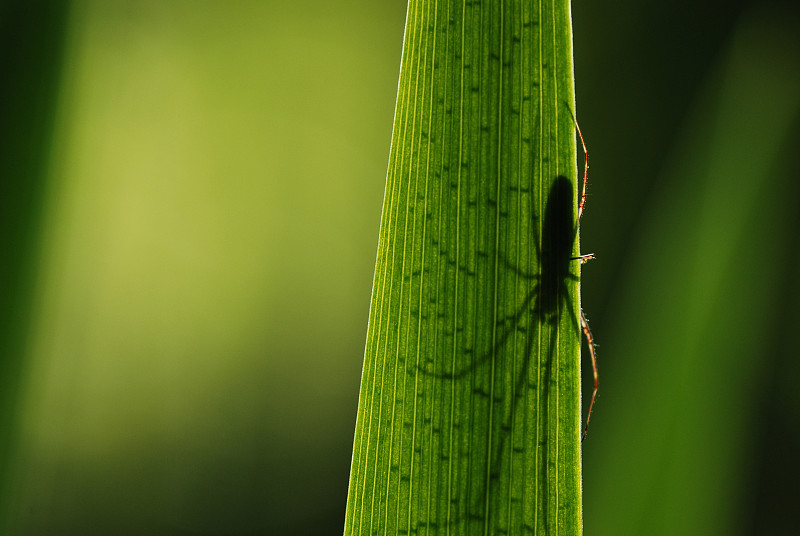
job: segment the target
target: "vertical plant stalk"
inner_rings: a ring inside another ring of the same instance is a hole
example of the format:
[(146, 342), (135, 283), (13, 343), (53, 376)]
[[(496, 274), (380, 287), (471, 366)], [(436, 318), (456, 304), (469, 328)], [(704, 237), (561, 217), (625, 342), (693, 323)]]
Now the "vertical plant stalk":
[[(579, 265), (567, 258), (578, 254), (576, 224), (576, 158), (570, 0), (456, 1), (411, 0), (409, 5), (356, 428), (344, 534), (581, 534)], [(553, 253), (563, 253), (563, 261), (552, 262)], [(556, 264), (566, 271), (552, 273)]]

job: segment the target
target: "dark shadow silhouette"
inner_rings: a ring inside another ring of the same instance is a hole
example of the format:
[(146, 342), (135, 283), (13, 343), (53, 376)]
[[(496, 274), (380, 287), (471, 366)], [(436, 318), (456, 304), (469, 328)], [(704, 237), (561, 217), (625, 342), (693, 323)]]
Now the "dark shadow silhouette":
[[(548, 405), (553, 364), (556, 357), (558, 326), (562, 314), (567, 313), (575, 330), (580, 328), (575, 306), (570, 297), (568, 284), (579, 279), (572, 271), (574, 260), (584, 261), (595, 257), (591, 255), (573, 257), (572, 253), (578, 229), (579, 219), (575, 217), (575, 202), (570, 181), (565, 176), (557, 176), (549, 193), (541, 226), (541, 244), (535, 239), (538, 272), (530, 274), (501, 255), (501, 262), (517, 276), (534, 283), (511, 319), (502, 325), (499, 336), (492, 347), (463, 368), (445, 374), (420, 367), (418, 372), (444, 380), (459, 380), (468, 376), (477, 368), (497, 358), (514, 333), (522, 333), (525, 338), (521, 371), (511, 370), (517, 375), (513, 390), (509, 395), (499, 433), (486, 447), (491, 450), (488, 480), (478, 485), (482, 488), (474, 500), (470, 498), (472, 487), (468, 487), (466, 502), (466, 520), (462, 508), (449, 518), (450, 526), (473, 522), (487, 523), (487, 515), (493, 515), (492, 508), (488, 506), (487, 496), (493, 497), (491, 490), (500, 479), (506, 445), (512, 429), (513, 420), (521, 399), (525, 399), (528, 390), (537, 391), (540, 404)], [(534, 345), (549, 340), (546, 357), (540, 353), (538, 366), (541, 373), (538, 384), (528, 382)], [(549, 453), (546, 436), (543, 449), (537, 444), (533, 455), (538, 457), (539, 481), (548, 481)], [(592, 347), (592, 340), (585, 319), (581, 311), (580, 323)], [(522, 525), (534, 534), (537, 527)], [(538, 502), (545, 505), (548, 499), (545, 494)], [(515, 362), (505, 366), (516, 369)], [(586, 197), (584, 185), (581, 201)], [(541, 337), (542, 332), (549, 332), (549, 336)], [(546, 533), (548, 521), (545, 517), (544, 521)], [(538, 228), (534, 223), (534, 237)], [(583, 210), (579, 204), (579, 215)]]

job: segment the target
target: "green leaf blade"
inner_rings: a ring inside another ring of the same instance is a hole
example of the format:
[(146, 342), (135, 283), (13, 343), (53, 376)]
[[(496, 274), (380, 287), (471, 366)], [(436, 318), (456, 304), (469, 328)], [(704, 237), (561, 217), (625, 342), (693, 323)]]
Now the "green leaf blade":
[[(549, 244), (561, 241), (577, 255), (575, 220), (575, 140), (570, 108), (574, 107), (569, 2), (426, 2), (411, 0), (409, 7), (357, 422), (345, 534), (540, 534), (581, 533), (579, 355), (577, 261), (552, 278), (546, 261)], [(560, 175), (568, 177), (572, 194), (567, 225), (543, 237), (551, 190)]]

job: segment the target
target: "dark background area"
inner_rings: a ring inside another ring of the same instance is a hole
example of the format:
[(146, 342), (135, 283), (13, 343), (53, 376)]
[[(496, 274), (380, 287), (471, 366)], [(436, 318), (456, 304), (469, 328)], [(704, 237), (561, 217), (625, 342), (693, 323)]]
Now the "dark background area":
[[(146, 534), (151, 535), (340, 534), (343, 523), (350, 455), (404, 23), (405, 2), (177, 2), (99, 1), (0, 3), (0, 271), (1, 515), (3, 534)], [(584, 450), (584, 524), (589, 534), (792, 534), (799, 495), (800, 397), (798, 390), (796, 247), (800, 113), (800, 8), (796, 2), (690, 1), (663, 2), (573, 2), (577, 111), (591, 156), (589, 199), (581, 231), (582, 249), (599, 257), (583, 269), (582, 302), (599, 345), (601, 390)]]

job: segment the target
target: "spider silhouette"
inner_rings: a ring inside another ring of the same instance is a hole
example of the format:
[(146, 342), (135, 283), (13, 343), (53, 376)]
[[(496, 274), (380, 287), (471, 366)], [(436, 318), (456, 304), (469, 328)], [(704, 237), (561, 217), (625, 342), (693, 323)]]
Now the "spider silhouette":
[[(568, 291), (567, 283), (579, 281), (579, 277), (572, 272), (572, 264), (574, 260), (582, 264), (595, 258), (594, 254), (572, 256), (572, 250), (586, 203), (586, 191), (589, 165), (585, 142), (577, 122), (576, 128), (580, 138), (585, 158), (583, 179), (577, 217), (573, 217), (573, 206), (572, 187), (569, 180), (563, 174), (556, 177), (548, 195), (542, 227), (542, 243), (535, 242), (539, 268), (539, 273), (529, 273), (514, 265), (503, 255), (503, 263), (520, 277), (534, 281), (533, 286), (511, 319), (511, 327), (502, 330), (492, 350), (459, 371), (448, 373), (440, 373), (421, 370), (425, 374), (444, 379), (459, 379), (470, 373), (478, 366), (486, 362), (504, 346), (509, 338), (519, 327), (527, 311), (530, 315), (532, 325), (539, 321), (554, 326), (558, 323), (564, 304), (568, 312), (575, 310)], [(578, 321), (573, 314), (569, 316), (576, 330), (579, 323), (588, 344), (593, 371), (594, 387), (581, 440), (585, 439), (598, 390), (599, 382), (596, 355), (596, 347), (586, 316), (581, 308)], [(529, 335), (525, 350), (524, 368), (517, 381), (517, 394), (527, 373), (533, 338)]]
[[(534, 345), (538, 339), (533, 330), (545, 325), (550, 326), (549, 356), (540, 363), (542, 373), (538, 384), (541, 400), (548, 400), (559, 324), (562, 312), (568, 312), (574, 328), (582, 330), (588, 342), (594, 377), (594, 387), (581, 440), (586, 437), (589, 421), (599, 386), (594, 339), (582, 309), (576, 317), (568, 286), (580, 279), (572, 270), (575, 260), (581, 264), (595, 258), (594, 254), (573, 256), (572, 252), (586, 202), (586, 188), (588, 177), (588, 155), (582, 133), (575, 122), (585, 156), (582, 189), (575, 217), (575, 200), (571, 183), (563, 174), (556, 177), (548, 194), (541, 226), (541, 243), (536, 233), (537, 227), (534, 221), (534, 231), (538, 273), (528, 273), (501, 255), (501, 262), (516, 275), (533, 283), (521, 304), (499, 331), (498, 336), (490, 350), (475, 359), (463, 368), (446, 373), (427, 370), (419, 364), (420, 372), (437, 378), (453, 380), (463, 378), (498, 354), (515, 332), (526, 332), (521, 369), (517, 373), (510, 401), (506, 406), (499, 436), (489, 444), (491, 455), (489, 474), (474, 502), (467, 499), (466, 519), (473, 521), (481, 520), (489, 524), (487, 516), (492, 515), (486, 502), (487, 492), (499, 476), (506, 440), (510, 435), (514, 409), (518, 403), (529, 375), (530, 363)], [(548, 475), (548, 450), (544, 449), (542, 462), (539, 466), (541, 480), (546, 482)], [(461, 523), (463, 513), (448, 514), (448, 523)], [(510, 364), (512, 371), (517, 367)], [(528, 526), (531, 531), (537, 528)]]

